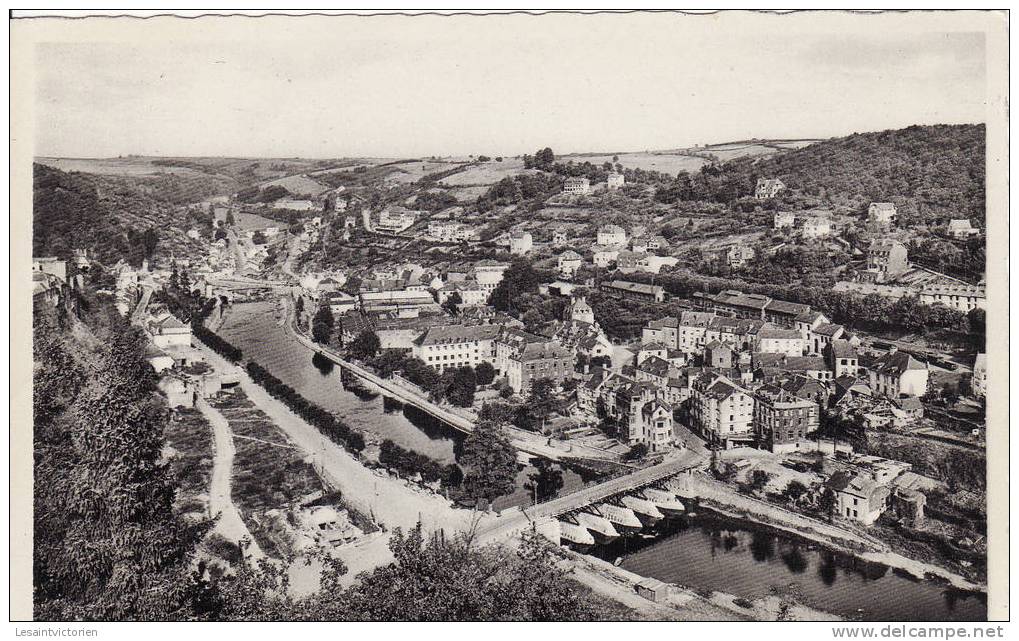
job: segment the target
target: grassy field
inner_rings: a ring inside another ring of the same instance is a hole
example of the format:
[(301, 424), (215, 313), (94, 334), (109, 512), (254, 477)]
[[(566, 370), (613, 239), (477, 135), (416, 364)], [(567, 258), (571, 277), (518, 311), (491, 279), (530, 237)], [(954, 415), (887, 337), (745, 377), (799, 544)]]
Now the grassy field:
[(536, 170), (525, 170), (521, 159), (505, 158), (502, 162), (492, 161), (473, 166), (464, 171), (443, 179), (440, 184), (455, 187), (477, 185), (491, 185), (497, 183), (503, 179), (524, 173), (532, 173)]
[(403, 184), (416, 182), (426, 175), (455, 168), (459, 163), (443, 161), (435, 161), (424, 160), (397, 164), (389, 166), (396, 170), (387, 176), (387, 180), (392, 180)]
[[(618, 161), (625, 168), (651, 170), (673, 175), (681, 171), (696, 172), (709, 161), (702, 158), (674, 153), (659, 152), (618, 153)], [(593, 155), (580, 154), (560, 157), (561, 161), (588, 162), (598, 165), (608, 162), (614, 163), (613, 154)]]
[(165, 430), (165, 436), (172, 467), (180, 485), (177, 497), (177, 505), (183, 514), (205, 515), (207, 503), (207, 498), (213, 463), (213, 445), (211, 428), (200, 412), (192, 408), (176, 409)]
[(126, 158), (90, 159), (60, 158), (37, 158), (36, 162), (62, 170), (103, 175), (128, 176), (146, 176), (162, 174), (173, 174), (193, 176), (201, 176), (202, 172), (186, 167), (161, 166), (152, 163), (157, 158), (135, 157)]

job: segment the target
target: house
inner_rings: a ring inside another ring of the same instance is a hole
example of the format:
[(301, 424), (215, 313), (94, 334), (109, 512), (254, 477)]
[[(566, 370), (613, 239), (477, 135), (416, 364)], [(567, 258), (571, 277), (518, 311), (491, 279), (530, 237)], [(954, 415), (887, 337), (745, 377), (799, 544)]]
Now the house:
[(987, 389), (987, 366), (985, 353), (978, 353), (974, 362), (972, 379), (971, 384), (973, 395), (979, 398), (985, 398)]
[(438, 303), (444, 304), (454, 296), (459, 295), (461, 304), (468, 306), (482, 305), (486, 304), (492, 291), (483, 287), (476, 281), (472, 280), (466, 280), (447, 283), (437, 290)]
[(728, 249), (726, 253), (726, 261), (730, 268), (740, 268), (755, 257), (755, 250), (751, 247), (747, 245), (737, 245)]
[(868, 212), (868, 222), (872, 223), (885, 227), (889, 227), (895, 224), (897, 214), (895, 204), (887, 202), (874, 202), (869, 205)]
[(660, 303), (665, 301), (666, 295), (663, 287), (641, 283), (617, 280), (615, 280), (601, 286), (602, 290), (612, 295), (618, 296), (622, 298), (637, 300), (645, 302), (653, 302)]
[(824, 359), (820, 356), (801, 356), (791, 357), (785, 356), (782, 361), (778, 366), (782, 371), (796, 373), (821, 381), (828, 381), (834, 378), (833, 373), (827, 366)]
[(675, 266), (678, 262), (677, 258), (669, 256), (659, 256), (652, 254), (638, 254), (636, 262), (636, 270), (647, 273), (658, 274), (663, 266)]
[(192, 331), (191, 326), (182, 322), (170, 314), (166, 314), (148, 325), (153, 337), (152, 343), (158, 348), (163, 349), (173, 346), (186, 347), (192, 346)]
[(780, 179), (771, 179), (759, 178), (757, 182), (754, 194), (755, 198), (760, 200), (772, 198), (778, 195), (786, 186)]
[(853, 474), (848, 471), (840, 471), (835, 473), (825, 482), (825, 486), (836, 494), (835, 511), (842, 517), (868, 525), (872, 525), (888, 506), (889, 489), (863, 474)]
[(54, 257), (32, 257), (32, 271), (45, 273), (55, 277), (62, 282), (67, 282), (68, 278), (67, 262)]
[(438, 326), (426, 329), (413, 343), (412, 355), (440, 373), (446, 369), (467, 366), (475, 367), (483, 362), (494, 363), (496, 359), (496, 350), (495, 343), (502, 331), (501, 326), (489, 324), (468, 326), (458, 325)]
[(590, 191), (590, 182), (588, 178), (582, 177), (571, 177), (564, 180), (563, 193), (576, 195), (583, 194), (588, 194)]
[(509, 263), (501, 262), (490, 259), (484, 259), (475, 263), (469, 273), (472, 273), (474, 278), (481, 287), (489, 291), (494, 290), (503, 279), (505, 271), (510, 267)]
[(532, 237), (529, 232), (515, 232), (510, 235), (510, 253), (514, 255), (523, 255), (531, 251), (533, 247)]
[(731, 369), (734, 365), (734, 351), (730, 345), (717, 341), (713, 341), (704, 346), (704, 364), (708, 367)]
[(596, 325), (593, 309), (586, 300), (586, 297), (581, 296), (571, 300), (571, 303), (568, 311), (570, 320)]
[(341, 291), (331, 291), (320, 298), (330, 309), (334, 317), (341, 315), (356, 308), (357, 302), (353, 296)]
[(595, 266), (603, 268), (607, 267), (617, 260), (621, 250), (609, 246), (601, 245), (596, 245), (592, 247), (592, 261)]
[(576, 251), (568, 250), (558, 256), (557, 262), (559, 271), (566, 275), (571, 275), (577, 271), (583, 265), (583, 259)]
[(470, 231), (461, 223), (450, 220), (434, 220), (429, 221), (427, 234), (429, 238), (439, 242), (452, 243), (467, 239), (471, 236)]
[(802, 237), (805, 239), (814, 239), (827, 237), (832, 234), (832, 223), (829, 218), (820, 216), (812, 216), (804, 220), (802, 228)]
[(661, 252), (669, 250), (671, 246), (667, 239), (663, 236), (659, 235), (649, 237), (647, 244), (647, 251), (656, 251)]
[(976, 308), (986, 309), (986, 299), (985, 288), (980, 285), (971, 285), (963, 283), (933, 285), (925, 288), (920, 292), (919, 299), (921, 303), (929, 305), (939, 304), (966, 313)]
[(928, 384), (929, 371), (926, 365), (917, 360), (909, 354), (898, 350), (893, 347), (891, 351), (875, 360), (869, 368), (869, 383), (872, 390), (891, 399), (904, 395), (921, 397), (926, 393)]
[(836, 379), (847, 376), (855, 378), (859, 370), (859, 360), (857, 352), (850, 342), (842, 339), (834, 339), (827, 346), (824, 354), (828, 364), (834, 373)]
[(860, 274), (861, 281), (866, 282), (882, 283), (893, 280), (898, 276), (906, 272), (909, 268), (907, 248), (902, 243), (892, 239), (883, 238), (874, 240), (870, 245), (867, 252), (866, 270)]
[(773, 227), (776, 230), (787, 228), (794, 228), (796, 219), (795, 213), (791, 212), (777, 212), (774, 214)]
[(772, 299), (765, 304), (763, 311), (763, 317), (765, 321), (787, 328), (798, 328), (797, 320), (801, 315), (810, 313), (811, 309), (809, 305)]
[(623, 174), (615, 172), (610, 172), (607, 177), (606, 183), (608, 189), (617, 189), (621, 187), (625, 184), (625, 178)]
[(839, 324), (827, 323), (821, 323), (811, 330), (808, 338), (806, 347), (808, 352), (813, 355), (818, 355), (823, 354), (826, 347), (834, 340), (842, 338), (845, 334), (845, 327)]
[(416, 221), (419, 212), (413, 211), (400, 207), (386, 208), (380, 213), (378, 223), (374, 226), (374, 230), (383, 233), (398, 234), (410, 228)]
[(706, 336), (709, 326), (715, 318), (715, 314), (710, 312), (683, 311), (676, 324), (676, 339), (675, 348), (688, 353), (698, 352), (705, 346), (707, 341)]
[(648, 250), (648, 238), (645, 236), (635, 236), (631, 238), (630, 245), (631, 251), (637, 254), (646, 254)]
[(608, 224), (601, 227), (597, 233), (597, 244), (610, 246), (617, 245), (625, 245), (627, 238), (625, 230), (617, 225)]
[(923, 404), (919, 398), (914, 396), (907, 396), (891, 400), (894, 407), (904, 414), (906, 420), (911, 422), (922, 419), (924, 414), (924, 408)]
[[(370, 323), (373, 330), (380, 342), (380, 349), (394, 349), (412, 353), (416, 341), (424, 332), (430, 328), (450, 325), (450, 318), (440, 315), (431, 315), (406, 318), (383, 318), (376, 320), (370, 318)], [(348, 318), (347, 313), (339, 318)]]
[(645, 254), (638, 254), (631, 251), (624, 250), (619, 252), (616, 258), (617, 268), (619, 271), (625, 274), (629, 274), (639, 270), (639, 261)]
[(969, 219), (951, 219), (947, 228), (947, 234), (956, 239), (965, 239), (980, 234), (980, 230), (972, 227)]
[(539, 378), (548, 378), (560, 384), (573, 374), (574, 355), (562, 346), (546, 338), (533, 335), (518, 329), (509, 328), (504, 330), (496, 342), (496, 369), (505, 376), (511, 388), (518, 394), (526, 393), (529, 389), (532, 381)]
[(804, 440), (808, 434), (818, 429), (819, 421), (819, 408), (816, 402), (797, 397), (782, 389), (764, 385), (757, 393), (754, 411), (754, 427), (759, 447), (777, 453), (792, 451), (798, 449), (800, 441)]
[(644, 381), (637, 381), (621, 375), (611, 375), (598, 387), (598, 398), (596, 402), (603, 406), (606, 414), (617, 421), (629, 444), (644, 443), (651, 451), (660, 451), (669, 447), (673, 442), (673, 407), (661, 398), (658, 389), (653, 385)]
[(761, 328), (757, 333), (756, 352), (783, 354), (794, 357), (803, 355), (805, 348), (804, 340), (799, 330), (765, 326)]
[(673, 368), (668, 360), (657, 355), (649, 355), (638, 363), (635, 373), (636, 380), (648, 382), (658, 388), (663, 388), (667, 387), (670, 376), (673, 372)]
[(710, 443), (726, 448), (751, 444), (755, 439), (753, 428), (754, 399), (749, 392), (726, 377), (718, 375), (704, 374), (695, 381), (692, 386), (690, 412), (693, 425)]
[(745, 294), (737, 290), (724, 290), (713, 296), (698, 292), (694, 294), (694, 298), (701, 301), (702, 305), (720, 314), (736, 318), (755, 319), (763, 319), (765, 307), (772, 299), (766, 296), (757, 294)]

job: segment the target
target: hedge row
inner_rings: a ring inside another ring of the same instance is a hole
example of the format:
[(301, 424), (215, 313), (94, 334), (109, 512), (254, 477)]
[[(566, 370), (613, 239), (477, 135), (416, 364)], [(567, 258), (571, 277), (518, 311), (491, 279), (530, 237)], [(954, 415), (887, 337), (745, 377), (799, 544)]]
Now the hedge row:
[(358, 453), (365, 448), (365, 440), (362, 434), (335, 417), (332, 413), (307, 399), (256, 362), (249, 361), (246, 368), (253, 381), (265, 389), (272, 396), (285, 404), (303, 419), (320, 430), (333, 441), (354, 453)]
[(406, 476), (420, 474), (423, 480), (427, 482), (441, 481), (442, 487), (458, 487), (462, 482), (463, 474), (460, 468), (455, 464), (443, 465), (437, 461), (419, 453), (408, 450), (387, 439), (381, 444), (379, 459), (380, 463), (388, 468), (396, 470)]
[(243, 356), (242, 350), (208, 329), (198, 322), (193, 324), (193, 332), (196, 337), (216, 352), (228, 360), (234, 363), (240, 362)]

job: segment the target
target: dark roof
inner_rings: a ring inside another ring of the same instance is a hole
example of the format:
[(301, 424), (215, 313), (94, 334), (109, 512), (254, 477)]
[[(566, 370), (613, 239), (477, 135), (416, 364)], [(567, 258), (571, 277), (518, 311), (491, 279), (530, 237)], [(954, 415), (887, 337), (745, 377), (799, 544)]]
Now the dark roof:
[(887, 354), (875, 360), (871, 368), (875, 372), (887, 375), (901, 376), (905, 372), (911, 370), (919, 370), (926, 369), (925, 365), (906, 352), (896, 351), (897, 352)]
[(661, 378), (667, 375), (671, 366), (669, 362), (657, 356), (651, 356), (643, 361), (638, 367), (639, 370)]
[(819, 356), (799, 356), (797, 357), (786, 357), (784, 361), (781, 365), (782, 369), (793, 371), (822, 371), (828, 369), (826, 364), (823, 358)]
[(814, 333), (825, 336), (833, 336), (841, 330), (845, 330), (842, 325), (829, 323), (822, 323), (812, 330)]
[(617, 280), (615, 280), (610, 283), (602, 286), (615, 289), (652, 295), (660, 293), (664, 293), (664, 288), (660, 286)]
[(498, 337), (502, 330), (501, 326), (492, 324), (467, 326), (457, 325), (434, 327), (428, 329), (414, 341), (419, 345), (453, 344), (485, 340), (492, 340)]
[(771, 300), (765, 307), (765, 311), (767, 312), (791, 316), (795, 317), (799, 315), (810, 311), (810, 306), (808, 305), (778, 300)]
[(758, 335), (759, 339), (802, 339), (802, 336), (798, 330), (769, 327), (764, 327), (759, 330)]
[(846, 340), (836, 339), (831, 341), (830, 348), (833, 358), (857, 358), (857, 354), (855, 348)]

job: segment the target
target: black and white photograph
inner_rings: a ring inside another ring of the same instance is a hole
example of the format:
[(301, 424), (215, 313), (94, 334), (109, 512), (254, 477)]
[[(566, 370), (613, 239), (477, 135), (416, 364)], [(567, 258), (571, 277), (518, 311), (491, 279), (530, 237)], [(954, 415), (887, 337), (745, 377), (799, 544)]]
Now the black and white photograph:
[[(727, 634), (758, 633), (747, 624), (771, 622), (768, 639), (867, 636), (1000, 636), (1008, 618), (1008, 11), (481, 11), (337, 12), (13, 12), (10, 17), (11, 621), (26, 630), (122, 622), (725, 622)], [(160, 634), (221, 637), (241, 629), (168, 626)]]

